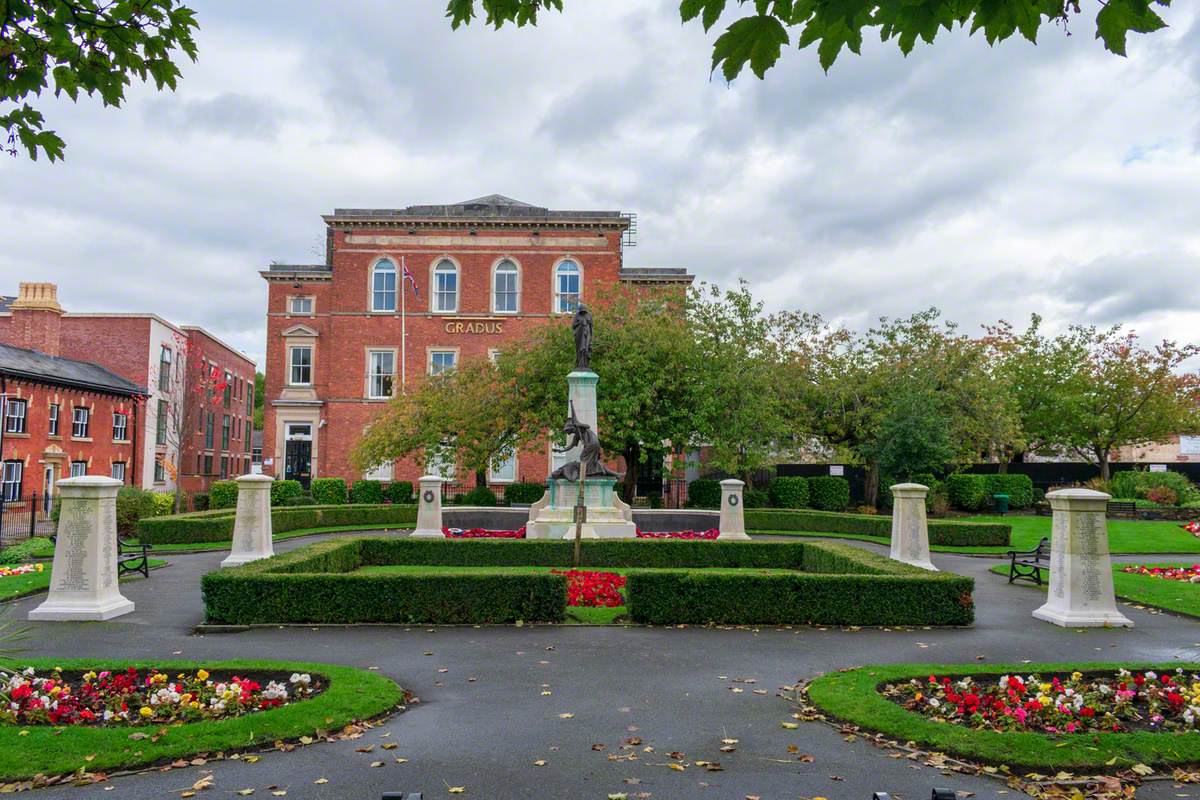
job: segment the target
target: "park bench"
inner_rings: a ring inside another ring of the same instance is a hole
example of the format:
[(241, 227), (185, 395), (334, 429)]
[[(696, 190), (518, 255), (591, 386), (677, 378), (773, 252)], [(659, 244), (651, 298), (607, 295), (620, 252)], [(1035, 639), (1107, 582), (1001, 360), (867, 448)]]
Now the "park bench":
[(1136, 503), (1132, 501), (1111, 501), (1107, 503), (1106, 510), (1107, 516), (1114, 517), (1125, 517), (1133, 519), (1137, 519), (1137, 514)]
[(1052, 516), (1052, 510), (1048, 502), (1042, 501), (1034, 504), (1034, 511), (1037, 516)]
[[(150, 578), (149, 555), (149, 544), (126, 541), (119, 536), (117, 538), (118, 548), (118, 577), (135, 573), (142, 574), (145, 578)], [(57, 534), (48, 537), (53, 544), (57, 544)]]
[(1010, 557), (1010, 571), (1008, 580), (1010, 584), (1019, 579), (1031, 580), (1039, 586), (1043, 583), (1041, 573), (1041, 569), (1049, 569), (1048, 558), (1050, 550), (1049, 539), (1043, 537), (1037, 547), (1029, 551), (1008, 551), (1007, 555)]

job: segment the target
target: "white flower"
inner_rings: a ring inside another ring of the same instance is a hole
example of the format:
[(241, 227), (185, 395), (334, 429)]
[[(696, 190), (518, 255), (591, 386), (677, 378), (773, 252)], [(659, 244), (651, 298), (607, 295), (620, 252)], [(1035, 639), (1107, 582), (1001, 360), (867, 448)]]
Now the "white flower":
[(1144, 676), (1149, 680), (1154, 680), (1158, 677), (1156, 673), (1152, 671), (1147, 671)]
[(935, 708), (940, 707), (941, 703), (937, 698), (929, 698), (928, 702), (930, 706)]

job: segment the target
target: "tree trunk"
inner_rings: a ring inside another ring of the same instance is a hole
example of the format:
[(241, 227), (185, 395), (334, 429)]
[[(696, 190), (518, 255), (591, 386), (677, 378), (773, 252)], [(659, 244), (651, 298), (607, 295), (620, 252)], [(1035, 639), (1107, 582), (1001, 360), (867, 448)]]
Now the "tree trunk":
[(877, 506), (879, 483), (880, 478), (878, 464), (873, 462), (867, 466), (865, 478), (864, 491), (864, 502), (868, 505)]
[(475, 481), (476, 487), (488, 487), (487, 470), (475, 470)]
[(631, 505), (636, 493), (638, 474), (640, 463), (640, 445), (636, 442), (628, 445), (623, 453), (626, 469), (623, 485), (624, 500)]
[(1101, 453), (1097, 453), (1098, 457), (1098, 462), (1100, 470), (1100, 479), (1106, 482), (1110, 480), (1110, 474), (1109, 453), (1105, 451)]

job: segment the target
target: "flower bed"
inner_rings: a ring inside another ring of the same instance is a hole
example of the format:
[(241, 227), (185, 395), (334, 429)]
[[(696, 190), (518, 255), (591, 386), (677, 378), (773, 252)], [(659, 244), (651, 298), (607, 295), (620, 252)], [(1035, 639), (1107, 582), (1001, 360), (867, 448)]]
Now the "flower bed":
[(621, 590), (626, 584), (625, 576), (610, 572), (579, 570), (551, 570), (553, 574), (564, 575), (567, 579), (567, 606), (584, 607), (603, 607), (614, 608), (626, 604)]
[(701, 540), (714, 540), (718, 538), (719, 534), (719, 530), (715, 528), (702, 531), (688, 530), (676, 532), (645, 532), (638, 529), (637, 534), (637, 538), (650, 539), (665, 538), (678, 539)]
[(454, 528), (442, 528), (443, 533), (449, 538), (464, 539), (485, 538), (508, 539), (526, 539), (526, 530), (523, 525), (519, 530), (494, 530), (479, 528), (466, 529)]
[(1052, 733), (1126, 732), (1135, 729), (1177, 731), (1195, 729), (1200, 708), (1200, 677), (1178, 668), (1173, 672), (1132, 672), (1122, 669), (1111, 675), (1087, 674), (1076, 670), (1068, 675), (1002, 675), (997, 679), (930, 675), (926, 678), (883, 686), (882, 693), (908, 710), (939, 721), (966, 726), (976, 730), (1021, 731)]
[(1200, 520), (1196, 520), (1179, 526), (1187, 532), (1195, 536), (1200, 537)]
[(0, 724), (21, 725), (92, 725), (115, 726), (157, 725), (229, 718), (278, 707), (309, 698), (323, 688), (320, 679), (314, 681), (310, 673), (292, 673), (290, 678), (261, 676), (259, 681), (245, 675), (213, 676), (203, 668), (193, 672), (178, 672), (174, 678), (154, 668), (142, 672), (132, 665), (121, 671), (91, 670), (75, 676), (57, 669), (39, 675), (31, 666), (0, 684)]
[(1130, 565), (1122, 568), (1122, 573), (1141, 575), (1175, 581), (1194, 583), (1200, 583), (1200, 564), (1194, 564), (1189, 567), (1151, 567), (1143, 565)]
[(22, 564), (14, 567), (4, 566), (0, 566), (0, 578), (35, 573), (39, 573), (44, 571), (44, 564), (40, 563)]

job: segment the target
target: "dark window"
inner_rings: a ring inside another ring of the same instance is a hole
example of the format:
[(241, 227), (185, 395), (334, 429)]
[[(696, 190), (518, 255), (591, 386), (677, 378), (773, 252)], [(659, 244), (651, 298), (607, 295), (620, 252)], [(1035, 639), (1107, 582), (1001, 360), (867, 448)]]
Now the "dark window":
[(168, 391), (170, 387), (172, 363), (172, 350), (166, 346), (162, 346), (160, 354), (160, 372), (158, 384), (160, 391)]
[(168, 400), (160, 399), (157, 404), (156, 431), (156, 444), (161, 445), (167, 445), (167, 440), (169, 409)]
[(207, 453), (204, 457), (204, 466), (203, 475), (212, 475), (212, 455)]
[(49, 435), (56, 436), (59, 432), (59, 404), (54, 403), (49, 405)]
[(214, 439), (214, 428), (215, 420), (214, 413), (210, 411), (205, 414), (206, 423), (205, 426), (204, 447), (210, 449), (213, 447)]
[(231, 431), (231, 419), (229, 415), (223, 415), (221, 447), (222, 450), (228, 450)]
[(227, 456), (222, 456), (220, 460), (220, 478), (223, 480), (227, 479), (229, 475), (229, 460)]

